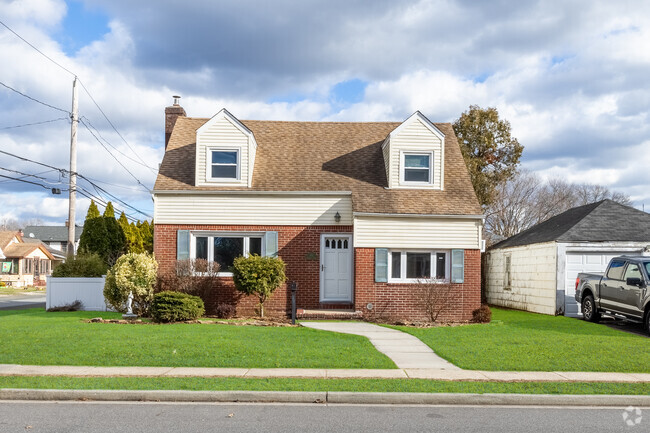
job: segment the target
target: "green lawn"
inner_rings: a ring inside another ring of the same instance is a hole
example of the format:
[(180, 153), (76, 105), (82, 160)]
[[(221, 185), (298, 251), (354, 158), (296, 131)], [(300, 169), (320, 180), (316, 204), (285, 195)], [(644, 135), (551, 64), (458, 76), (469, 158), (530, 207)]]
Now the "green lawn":
[(611, 329), (606, 326), (560, 316), (556, 317), (518, 311), (493, 308), (492, 324), (468, 326), (423, 328), (393, 327), (416, 336), (432, 348), (437, 354), (464, 369), (502, 371), (581, 371), (610, 372), (650, 372), (650, 338)]
[(650, 394), (650, 384), (598, 383), (565, 383), (549, 382), (511, 383), (487, 382), (456, 382), (415, 379), (255, 379), (233, 378), (153, 378), (131, 377), (96, 378), (54, 377), (10, 377), (0, 377), (0, 388), (57, 389), (108, 389), (131, 390), (191, 390), (195, 391), (212, 390), (298, 391), (338, 391), (361, 392), (414, 392), (437, 393), (510, 393), (533, 394), (605, 394), (646, 395)]
[(27, 293), (29, 292), (34, 293), (40, 293), (45, 294), (45, 286), (36, 287), (34, 286), (22, 287), (4, 286), (0, 286), (0, 295), (13, 295)]
[(85, 323), (81, 320), (98, 316), (105, 318), (121, 318), (117, 313), (93, 312), (47, 313), (42, 309), (0, 311), (0, 363), (34, 365), (141, 366), (229, 367), (252, 368), (397, 368), (390, 359), (376, 350), (366, 338), (299, 327), (273, 327), (185, 324), (161, 325), (137, 325)]

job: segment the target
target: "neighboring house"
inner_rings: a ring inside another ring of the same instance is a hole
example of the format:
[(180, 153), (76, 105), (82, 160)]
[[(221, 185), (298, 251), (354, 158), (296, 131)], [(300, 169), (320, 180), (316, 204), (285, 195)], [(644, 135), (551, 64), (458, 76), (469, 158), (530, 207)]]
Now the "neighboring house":
[[(61, 252), (65, 256), (67, 252), (68, 232), (67, 222), (65, 226), (26, 226), (23, 231), (25, 238), (38, 239), (50, 248)], [(75, 251), (79, 250), (78, 249), (80, 237), (83, 230), (83, 226), (75, 225)]]
[(604, 272), (610, 259), (616, 255), (640, 253), (650, 242), (650, 214), (609, 200), (598, 202), (574, 208), (547, 220), (491, 247), (486, 254), (485, 267), (486, 293), (489, 304), (553, 315), (579, 316), (579, 306), (574, 299), (576, 275), (581, 272)]
[[(306, 310), (336, 309), (414, 319), (423, 318), (423, 309), (413, 285), (430, 278), (452, 283), (451, 302), (444, 316), (446, 320), (467, 320), (480, 304), (480, 256), (483, 217), (451, 124), (433, 124), (418, 111), (402, 123), (390, 122), (347, 123), (335, 122), (241, 121), (224, 109), (211, 118), (186, 118), (184, 109), (176, 104), (166, 109), (166, 150), (154, 188), (154, 251), (162, 272), (173, 268), (176, 259), (201, 258), (219, 263), (223, 280), (206, 304), (209, 311), (220, 303), (236, 303), (239, 313), (251, 314), (256, 306), (255, 298), (238, 298), (229, 270), (235, 256), (253, 254), (281, 257), (285, 261), (287, 278), (298, 283), (297, 307)], [(290, 291), (284, 286), (273, 295), (266, 310), (283, 314), (291, 310)]]
[(44, 244), (33, 242), (24, 242), (20, 233), (11, 231), (2, 231), (0, 234), (0, 281), (8, 285), (21, 287), (35, 285), (44, 285), (46, 281), (47, 276), (51, 275), (52, 267), (52, 262), (55, 258), (48, 250)]

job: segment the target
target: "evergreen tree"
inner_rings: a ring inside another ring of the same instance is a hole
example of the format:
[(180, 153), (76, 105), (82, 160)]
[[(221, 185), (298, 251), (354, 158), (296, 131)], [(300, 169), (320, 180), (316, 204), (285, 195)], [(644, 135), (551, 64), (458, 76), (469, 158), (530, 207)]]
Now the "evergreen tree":
[(141, 230), (137, 227), (135, 223), (131, 223), (130, 231), (132, 236), (131, 240), (132, 244), (132, 252), (137, 253), (141, 253), (145, 252), (143, 244), (143, 239), (141, 234)]
[(125, 237), (126, 241), (127, 252), (136, 252), (132, 250), (133, 237), (134, 239), (134, 234), (132, 230), (132, 224), (130, 224), (124, 212), (121, 212), (120, 216), (117, 221), (122, 229)]
[(95, 253), (101, 257), (104, 261), (109, 251), (108, 238), (108, 234), (104, 218), (102, 218), (94, 201), (91, 201), (86, 217), (83, 230), (80, 238), (79, 253), (84, 254), (88, 254)]
[(104, 212), (103, 217), (107, 233), (107, 239), (108, 249), (106, 254), (104, 257), (108, 265), (112, 267), (116, 260), (127, 251), (127, 243), (124, 231), (118, 222), (115, 218), (115, 212), (112, 203), (109, 201)]
[(154, 228), (153, 221), (150, 225), (146, 219), (140, 226), (140, 233), (142, 237), (143, 244), (143, 248), (145, 252), (152, 253), (153, 251), (153, 232)]

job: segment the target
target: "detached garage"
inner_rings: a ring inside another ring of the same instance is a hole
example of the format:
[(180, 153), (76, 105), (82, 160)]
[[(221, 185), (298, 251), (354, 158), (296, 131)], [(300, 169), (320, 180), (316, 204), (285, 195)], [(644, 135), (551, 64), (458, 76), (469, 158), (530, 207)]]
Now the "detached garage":
[(616, 255), (641, 253), (650, 243), (650, 214), (609, 200), (573, 208), (493, 246), (486, 253), (485, 268), (486, 296), (489, 304), (553, 315), (579, 316), (580, 307), (574, 299), (576, 275), (581, 272), (604, 272), (610, 259)]

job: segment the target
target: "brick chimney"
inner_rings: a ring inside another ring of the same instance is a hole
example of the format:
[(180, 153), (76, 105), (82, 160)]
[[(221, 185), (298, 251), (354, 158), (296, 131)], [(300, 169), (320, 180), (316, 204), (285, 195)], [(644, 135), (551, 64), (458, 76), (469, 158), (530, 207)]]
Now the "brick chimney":
[(171, 134), (175, 124), (178, 117), (181, 116), (185, 117), (186, 113), (184, 109), (179, 105), (179, 101), (180, 97), (175, 95), (173, 105), (165, 108), (165, 150), (166, 150)]

